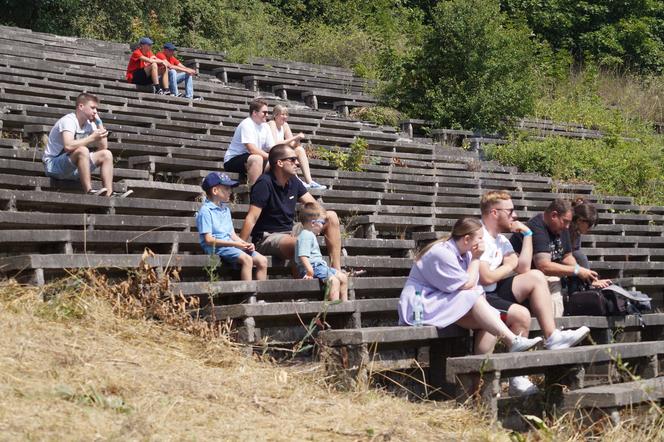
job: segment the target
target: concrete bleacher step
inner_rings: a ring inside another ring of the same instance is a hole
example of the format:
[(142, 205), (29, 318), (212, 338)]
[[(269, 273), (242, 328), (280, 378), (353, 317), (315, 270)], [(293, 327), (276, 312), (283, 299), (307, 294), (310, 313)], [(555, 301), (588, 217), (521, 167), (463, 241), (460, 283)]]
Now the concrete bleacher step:
[(565, 392), (561, 409), (573, 411), (577, 413), (581, 410), (592, 413), (592, 417), (608, 415), (614, 424), (618, 425), (620, 421), (619, 409), (627, 407), (635, 407), (641, 404), (655, 404), (664, 399), (664, 377), (659, 376), (651, 379), (636, 380), (617, 384), (599, 385)]
[(544, 374), (545, 385), (549, 392), (549, 399), (555, 405), (561, 403), (563, 388), (574, 390), (584, 387), (584, 374), (586, 368), (596, 365), (615, 363), (619, 361), (631, 361), (637, 375), (649, 378), (657, 376), (659, 370), (658, 356), (664, 353), (664, 341), (652, 341), (575, 347), (556, 351), (537, 350), (528, 352), (454, 357), (445, 360), (445, 374), (447, 382), (459, 382), (467, 393), (473, 377), (479, 376), (482, 380), (480, 395), (483, 404), (495, 417), (498, 410), (498, 399), (500, 392), (500, 377), (530, 374)]

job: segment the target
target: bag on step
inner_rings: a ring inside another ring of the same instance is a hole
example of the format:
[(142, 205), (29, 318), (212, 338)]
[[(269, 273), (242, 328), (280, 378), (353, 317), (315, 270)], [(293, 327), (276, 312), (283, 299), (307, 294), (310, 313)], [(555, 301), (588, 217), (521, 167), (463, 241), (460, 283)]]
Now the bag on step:
[(603, 289), (599, 289), (588, 287), (583, 290), (568, 294), (564, 296), (564, 312), (565, 316), (616, 316), (635, 315), (640, 317), (642, 313), (647, 312), (651, 310), (651, 298), (639, 291), (628, 291), (617, 285), (613, 284)]

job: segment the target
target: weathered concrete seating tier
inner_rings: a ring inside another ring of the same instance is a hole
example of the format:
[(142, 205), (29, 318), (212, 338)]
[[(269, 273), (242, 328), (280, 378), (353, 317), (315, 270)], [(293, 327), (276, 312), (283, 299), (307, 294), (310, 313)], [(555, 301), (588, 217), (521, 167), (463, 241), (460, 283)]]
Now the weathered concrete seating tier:
[(608, 415), (616, 426), (620, 421), (619, 408), (634, 407), (643, 404), (649, 405), (658, 402), (664, 398), (664, 377), (651, 378), (616, 384), (600, 385), (565, 392), (561, 409), (575, 412), (581, 409), (590, 410), (597, 416)]
[(452, 382), (459, 381), (467, 389), (472, 383), (472, 377), (480, 376), (483, 381), (481, 393), (482, 402), (493, 415), (497, 415), (498, 399), (500, 392), (500, 381), (501, 377), (529, 374), (544, 374), (544, 382), (550, 394), (549, 398), (553, 407), (561, 404), (563, 387), (572, 390), (584, 388), (584, 377), (585, 369), (593, 366), (631, 360), (637, 374), (647, 378), (657, 377), (659, 370), (658, 356), (664, 354), (664, 341), (642, 342), (585, 346), (553, 351), (539, 350), (520, 353), (508, 353), (473, 356), (466, 356), (447, 358), (445, 365), (445, 373), (447, 381)]

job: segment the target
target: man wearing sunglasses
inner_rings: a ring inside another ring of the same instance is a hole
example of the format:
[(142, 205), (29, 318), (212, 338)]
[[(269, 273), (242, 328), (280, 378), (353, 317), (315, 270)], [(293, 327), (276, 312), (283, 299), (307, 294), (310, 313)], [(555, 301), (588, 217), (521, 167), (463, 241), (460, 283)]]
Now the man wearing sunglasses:
[[(297, 177), (299, 163), (294, 150), (286, 144), (278, 144), (271, 149), (268, 157), (271, 171), (258, 177), (251, 189), (250, 204), (240, 235), (243, 240), (252, 240), (260, 254), (278, 256), (284, 259), (293, 259), (296, 239), (293, 233), (293, 224), (295, 217), (297, 203), (317, 203)], [(325, 236), (331, 267), (338, 271), (341, 271), (341, 241), (338, 215), (332, 211), (326, 211), (327, 216), (321, 233)]]
[[(480, 258), (480, 282), (484, 288), (488, 303), (501, 312), (503, 319), (510, 329), (517, 335), (528, 336), (531, 319), (531, 314), (537, 318), (545, 338), (545, 348), (550, 349), (568, 348), (580, 342), (590, 332), (586, 326), (575, 330), (560, 330), (556, 328), (552, 298), (547, 279), (540, 270), (530, 269), (533, 256), (533, 229), (517, 220), (513, 202), (509, 193), (504, 191), (489, 191), (482, 196), (480, 204), (484, 229), (485, 252)], [(535, 393), (537, 389), (526, 376), (518, 376), (510, 379), (510, 396), (517, 396)], [(510, 242), (503, 233), (511, 233), (522, 238), (520, 254), (516, 253)]]
[(268, 107), (267, 102), (262, 99), (254, 99), (249, 106), (249, 116), (238, 125), (224, 158), (224, 170), (228, 172), (234, 172), (247, 176), (248, 185), (253, 185), (264, 170), (270, 149), (274, 144), (271, 131), (267, 123)]

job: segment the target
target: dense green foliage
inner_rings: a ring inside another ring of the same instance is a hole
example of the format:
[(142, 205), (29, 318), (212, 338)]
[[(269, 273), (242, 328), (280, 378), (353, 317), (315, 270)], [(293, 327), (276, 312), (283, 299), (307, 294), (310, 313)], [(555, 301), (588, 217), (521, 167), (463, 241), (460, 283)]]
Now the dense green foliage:
[(512, 16), (525, 18), (534, 32), (556, 49), (569, 51), (579, 63), (586, 62), (591, 60), (606, 68), (627, 68), (639, 71), (662, 73), (664, 66), (664, 3), (660, 0), (624, 0), (620, 1), (602, 0), (502, 0), (503, 6)]
[(525, 171), (540, 173), (557, 179), (595, 183), (599, 191), (608, 194), (633, 196), (641, 203), (664, 204), (664, 136), (654, 134), (649, 122), (620, 109), (612, 108), (602, 92), (605, 80), (602, 76), (588, 72), (564, 82), (560, 82), (536, 102), (536, 116), (543, 118), (550, 118), (556, 121), (574, 122), (602, 130), (606, 136), (599, 140), (580, 140), (557, 137), (549, 137), (541, 141), (528, 140), (517, 134), (511, 144), (489, 148), (489, 156), (503, 163), (516, 166)]
[(433, 22), (422, 46), (403, 62), (400, 68), (400, 75), (387, 91), (394, 100), (394, 105), (414, 117), (430, 119), (442, 127), (459, 126), (476, 129), (496, 129), (504, 117), (525, 115), (532, 110), (535, 86), (535, 75), (536, 45), (530, 41), (528, 31), (523, 25), (509, 21), (507, 15), (500, 12), (498, 1), (482, 0), (454, 0), (440, 3), (433, 11)]
[(350, 114), (351, 117), (359, 120), (368, 121), (380, 125), (398, 127), (402, 114), (394, 109), (389, 107), (377, 106), (372, 106), (370, 107), (357, 107), (353, 109)]

